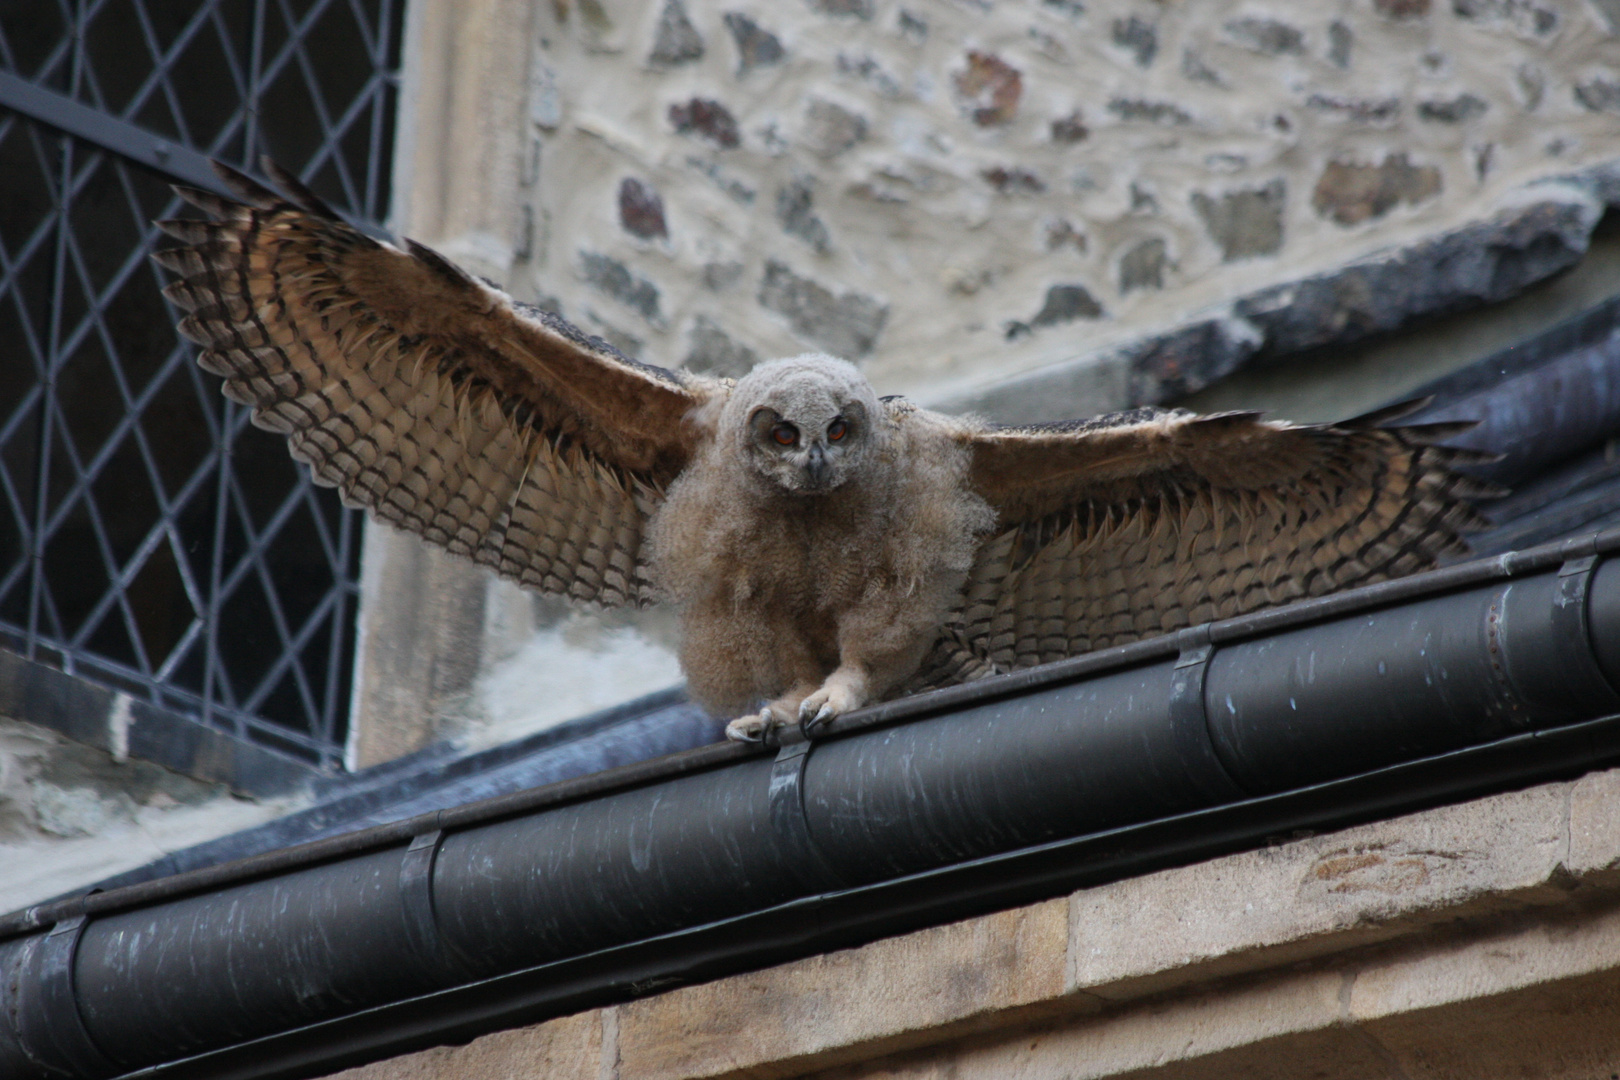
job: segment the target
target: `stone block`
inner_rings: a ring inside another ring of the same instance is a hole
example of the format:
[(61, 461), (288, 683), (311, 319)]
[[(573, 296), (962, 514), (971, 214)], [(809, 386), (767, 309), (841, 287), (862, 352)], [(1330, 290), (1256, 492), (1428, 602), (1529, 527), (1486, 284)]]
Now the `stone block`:
[(1065, 247), (1072, 248), (1076, 253), (1083, 254), (1089, 250), (1089, 242), (1085, 234), (1070, 221), (1062, 218), (1052, 218), (1045, 223), (1044, 236), (1046, 250), (1055, 251)]
[(1107, 110), (1122, 121), (1137, 121), (1168, 125), (1185, 125), (1193, 123), (1192, 116), (1173, 102), (1138, 98), (1115, 97), (1108, 101)]
[(1302, 1077), (1364, 1080), (1382, 1076), (1377, 1053), (1360, 1034), (1337, 1027), (1342, 976), (1318, 973), (1292, 977), (1268, 985), (1234, 988), (1227, 993), (1166, 1002), (1106, 1017), (1088, 1018), (945, 1046), (930, 1052), (895, 1057), (818, 1077), (908, 1080), (1099, 1080), (1104, 1077), (1128, 1077), (1143, 1080), (1225, 1080), (1229, 1078), (1291, 1080)]
[(848, 17), (870, 22), (874, 13), (873, 0), (810, 0), (810, 7), (816, 12), (837, 17)]
[(1027, 169), (1014, 166), (996, 166), (981, 171), (981, 176), (1000, 195), (1027, 195), (1040, 194), (1046, 192), (1046, 185), (1037, 175)]
[(1137, 65), (1144, 68), (1151, 66), (1158, 50), (1158, 37), (1155, 25), (1135, 15), (1115, 19), (1112, 24), (1111, 33), (1113, 43), (1131, 53)]
[(663, 201), (657, 191), (639, 179), (628, 177), (621, 181), (618, 194), (618, 206), (621, 225), (628, 233), (643, 239), (662, 239), (668, 236)]
[(1245, 48), (1269, 56), (1292, 55), (1303, 55), (1305, 51), (1305, 35), (1299, 28), (1275, 19), (1255, 17), (1244, 17), (1227, 21), (1223, 28), (1230, 39)]
[(1611, 907), (1581, 917), (1550, 920), (1454, 939), (1443, 938), (1360, 969), (1346, 995), (1347, 1017), (1359, 1021), (1418, 1013), (1425, 1009), (1492, 997), (1605, 972), (1612, 978), (1620, 965), (1620, 912)]
[(1056, 900), (932, 929), (640, 1000), (618, 1008), (617, 1044), (619, 1075), (627, 1080), (684, 1080), (725, 1075), (782, 1076), (870, 1057), (1008, 1020), (1007, 1012), (1049, 1004), (1063, 997), (1063, 971), (1067, 934), (1065, 901)]
[(1375, 125), (1386, 125), (1398, 118), (1401, 106), (1400, 99), (1396, 97), (1374, 98), (1355, 98), (1313, 92), (1305, 101), (1308, 109), (1356, 123)]
[(1575, 263), (1586, 249), (1599, 208), (1595, 200), (1571, 188), (1547, 188), (1526, 196), (1488, 220), (1423, 241), (1401, 251), (1369, 257), (1335, 272), (1260, 291), (1234, 304), (1237, 313), (1260, 327), (1265, 336), (1265, 354), (1288, 353), (1327, 344), (1350, 342), (1374, 333), (1396, 329), (1417, 315), (1459, 310), (1506, 297)]
[(1620, 768), (1587, 774), (1571, 785), (1569, 801), (1569, 849), (1563, 865), (1569, 874), (1588, 883), (1620, 884)]
[(602, 1080), (602, 1012), (593, 1011), (526, 1027), (484, 1035), (463, 1046), (438, 1047), (331, 1074), (328, 1080), (514, 1080), (519, 1077), (549, 1080)]
[(757, 68), (781, 64), (786, 54), (779, 39), (748, 16), (739, 12), (727, 12), (723, 17), (724, 24), (733, 37), (738, 53), (738, 77), (743, 76)]
[(701, 275), (704, 287), (715, 292), (722, 292), (734, 285), (742, 277), (745, 267), (741, 261), (717, 261), (705, 264), (702, 268)]
[(837, 356), (852, 360), (867, 356), (887, 321), (888, 307), (876, 298), (849, 290), (837, 296), (822, 285), (796, 274), (783, 263), (769, 259), (757, 298), (761, 306), (786, 317), (795, 332)]
[(1010, 123), (1016, 115), (1022, 92), (1022, 72), (995, 55), (979, 51), (970, 51), (966, 57), (966, 65), (954, 75), (954, 86), (968, 116), (977, 126), (988, 127)]
[(1132, 997), (1186, 981), (1287, 963), (1405, 934), (1440, 919), (1523, 908), (1563, 899), (1564, 786), (1556, 785), (1479, 800), (1106, 885), (1073, 894), (1070, 988), (1109, 997)]
[(1010, 341), (1026, 336), (1034, 329), (1063, 324), (1080, 319), (1095, 319), (1103, 317), (1105, 310), (1085, 286), (1078, 284), (1062, 284), (1049, 287), (1041, 310), (1028, 321), (1014, 320), (1005, 323), (1005, 338)]
[(633, 274), (625, 264), (605, 255), (583, 250), (580, 255), (582, 269), (585, 280), (600, 292), (624, 304), (651, 322), (660, 320), (659, 303), (659, 290), (654, 284)]
[(1121, 258), (1119, 269), (1119, 291), (1123, 295), (1139, 289), (1161, 289), (1164, 284), (1164, 272), (1168, 263), (1167, 246), (1163, 239), (1155, 237), (1144, 240), (1130, 247)]
[(1381, 15), (1391, 19), (1404, 20), (1427, 16), (1431, 7), (1431, 0), (1374, 0), (1374, 9)]
[(1540, 1080), (1599, 1080), (1613, 1077), (1620, 1058), (1620, 982), (1611, 971), (1525, 992), (1497, 994), (1446, 1008), (1433, 1008), (1360, 1022), (1359, 1030), (1385, 1052), (1387, 1064), (1407, 1080), (1488, 1080), (1534, 1077)]
[(664, 0), (657, 27), (655, 42), (648, 61), (654, 66), (671, 67), (691, 63), (701, 59), (705, 52), (704, 42), (689, 17), (681, 0)]
[(1193, 192), (1192, 205), (1227, 262), (1276, 253), (1282, 247), (1284, 236), (1283, 214), (1286, 200), (1286, 183), (1279, 177), (1260, 188), (1234, 191), (1213, 197), (1203, 192)]
[(693, 97), (689, 101), (670, 105), (667, 116), (672, 127), (678, 134), (694, 134), (720, 149), (736, 149), (740, 144), (740, 131), (734, 116), (723, 104), (711, 99)]
[(1083, 285), (1076, 284), (1052, 285), (1047, 291), (1042, 308), (1031, 321), (1033, 326), (1042, 327), (1061, 324), (1080, 319), (1094, 319), (1102, 317), (1104, 312), (1100, 304)]
[(1334, 65), (1342, 69), (1349, 69), (1354, 43), (1354, 32), (1344, 21), (1334, 20), (1328, 27), (1328, 44), (1327, 57)]
[(1556, 30), (1559, 20), (1558, 13), (1554, 8), (1540, 0), (1452, 0), (1452, 11), (1460, 18), (1493, 26), (1500, 26), (1522, 35), (1534, 38), (1544, 37)]
[(776, 202), (776, 217), (784, 232), (807, 242), (819, 253), (826, 253), (830, 246), (830, 234), (824, 222), (813, 213), (813, 194), (808, 183), (802, 179), (794, 179), (778, 190)]
[(1340, 160), (1329, 161), (1319, 178), (1313, 191), (1312, 204), (1316, 212), (1342, 225), (1352, 225), (1381, 217), (1401, 202), (1412, 205), (1434, 197), (1441, 192), (1442, 179), (1438, 167), (1412, 165), (1404, 153), (1387, 155), (1379, 165)]
[(833, 102), (817, 98), (810, 101), (806, 109), (801, 139), (805, 146), (818, 156), (829, 158), (837, 156), (865, 139), (867, 135), (867, 122), (864, 117)]
[(1135, 404), (1170, 401), (1208, 386), (1239, 368), (1262, 347), (1264, 335), (1252, 322), (1227, 312), (1133, 344), (1115, 353), (1127, 369), (1130, 391), (1127, 400)]
[(1484, 115), (1489, 107), (1485, 100), (1471, 93), (1463, 93), (1451, 98), (1426, 100), (1419, 103), (1416, 110), (1419, 118), (1427, 121), (1453, 124), (1464, 123)]
[(1620, 112), (1620, 81), (1597, 76), (1577, 84), (1573, 88), (1574, 98), (1582, 107), (1592, 112), (1609, 113)]
[(1181, 74), (1190, 81), (1207, 85), (1221, 87), (1226, 85), (1225, 79), (1206, 62), (1202, 54), (1196, 49), (1189, 47), (1184, 49), (1180, 66)]
[(689, 336), (689, 351), (682, 365), (692, 371), (724, 377), (742, 377), (759, 362), (760, 357), (754, 350), (735, 340), (717, 323), (708, 317), (700, 315), (696, 318)]
[(836, 57), (835, 68), (838, 73), (858, 79), (886, 99), (897, 100), (902, 96), (902, 89), (898, 80), (873, 56), (866, 54), (855, 54), (840, 52)]
[(1082, 111), (1077, 108), (1065, 116), (1052, 120), (1050, 126), (1050, 137), (1053, 144), (1070, 145), (1085, 140), (1090, 133), (1084, 122)]

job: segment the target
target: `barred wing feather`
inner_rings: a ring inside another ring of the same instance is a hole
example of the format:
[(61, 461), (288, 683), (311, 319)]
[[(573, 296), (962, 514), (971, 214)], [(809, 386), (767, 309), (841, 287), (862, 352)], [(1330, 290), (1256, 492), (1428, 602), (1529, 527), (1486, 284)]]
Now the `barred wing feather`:
[(293, 456), (308, 465), (316, 482), (337, 487), (345, 502), (534, 588), (609, 605), (653, 600), (643, 540), (648, 520), (693, 452), (693, 434), (683, 418), (717, 391), (718, 383), (637, 363), (551, 314), (524, 306), (413, 241), (401, 249), (373, 239), (346, 223), (291, 177), (265, 162), (285, 196), (220, 166), (220, 173), (242, 201), (177, 188), (212, 219), (160, 222), (181, 244), (153, 256), (180, 276), (165, 292), (186, 314), (180, 330), (203, 348), (200, 364), (225, 378), (225, 395), (252, 408), (255, 424), (287, 435)]
[(964, 597), (919, 684), (937, 686), (1051, 661), (1301, 599), (1429, 569), (1442, 557), (1466, 552), (1463, 535), (1487, 524), (1468, 500), (1500, 494), (1491, 486), (1455, 470), (1492, 456), (1439, 445), (1471, 424), (1383, 426), (1424, 404), (1413, 401), (1335, 425), (1297, 425), (1264, 421), (1251, 412), (1208, 415), (1145, 409), (1075, 423), (981, 430), (973, 439), (973, 482), (1000, 515), (999, 531), (980, 548)]

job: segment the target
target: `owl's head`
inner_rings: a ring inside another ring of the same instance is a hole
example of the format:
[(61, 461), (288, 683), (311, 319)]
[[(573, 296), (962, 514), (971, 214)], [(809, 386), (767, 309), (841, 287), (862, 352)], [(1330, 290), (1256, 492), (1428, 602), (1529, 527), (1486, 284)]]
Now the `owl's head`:
[(872, 387), (852, 364), (819, 353), (761, 363), (735, 385), (721, 415), (720, 430), (754, 472), (785, 492), (809, 495), (832, 491), (848, 481), (883, 440), (883, 409)]

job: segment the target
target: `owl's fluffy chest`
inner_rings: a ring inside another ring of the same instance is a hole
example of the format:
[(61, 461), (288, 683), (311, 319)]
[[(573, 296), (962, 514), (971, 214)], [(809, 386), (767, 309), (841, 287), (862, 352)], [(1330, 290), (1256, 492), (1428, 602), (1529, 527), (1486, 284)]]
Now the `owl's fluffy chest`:
[(894, 508), (882, 495), (881, 476), (865, 476), (829, 493), (815, 495), (773, 494), (739, 483), (728, 463), (702, 462), (677, 484), (654, 526), (657, 580), (679, 604), (688, 605), (716, 602), (738, 606), (783, 608), (801, 616), (842, 608), (857, 599), (873, 578), (894, 576), (888, 548), (872, 541), (893, 526)]
[(860, 670), (866, 696), (880, 696), (913, 672), (959, 595), (979, 540), (993, 522), (993, 513), (966, 485), (965, 457), (950, 440), (933, 432), (900, 429), (855, 477), (830, 492), (810, 496), (771, 490), (746, 474), (747, 464), (715, 447), (675, 483), (652, 528), (656, 581), (682, 611), (682, 658), (693, 696), (717, 711), (741, 711), (767, 699), (802, 699), (838, 669)]

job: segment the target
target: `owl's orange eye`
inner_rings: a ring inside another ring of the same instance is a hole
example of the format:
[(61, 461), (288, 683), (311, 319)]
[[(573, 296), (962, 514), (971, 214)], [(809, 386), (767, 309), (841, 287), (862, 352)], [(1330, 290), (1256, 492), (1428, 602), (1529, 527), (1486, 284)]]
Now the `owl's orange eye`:
[(786, 423), (778, 423), (771, 430), (772, 437), (779, 445), (790, 446), (796, 444), (799, 432), (793, 425)]
[(839, 441), (844, 437), (848, 429), (846, 422), (841, 419), (837, 419), (830, 424), (827, 430), (827, 434), (829, 441)]

